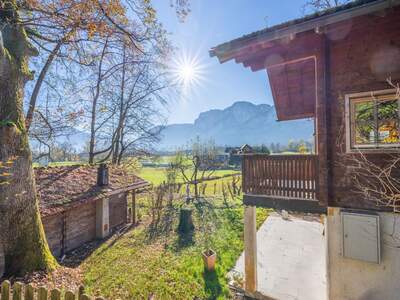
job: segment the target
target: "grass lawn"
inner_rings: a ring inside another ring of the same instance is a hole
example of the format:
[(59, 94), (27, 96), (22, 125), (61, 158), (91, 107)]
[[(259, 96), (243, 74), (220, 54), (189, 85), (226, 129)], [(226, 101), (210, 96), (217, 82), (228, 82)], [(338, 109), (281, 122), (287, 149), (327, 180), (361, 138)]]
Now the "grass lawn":
[[(180, 203), (174, 203), (173, 208), (163, 214), (159, 222), (141, 225), (135, 229), (130, 230), (119, 236), (115, 236), (98, 248), (82, 265), (85, 288), (89, 294), (102, 295), (111, 299), (146, 299), (153, 294), (156, 299), (192, 299), (197, 296), (201, 299), (227, 299), (230, 293), (226, 276), (243, 250), (243, 209), (240, 203), (240, 196), (229, 200), (229, 207), (225, 206), (221, 198), (211, 200), (214, 208), (209, 211), (213, 218), (204, 218), (213, 225), (212, 235), (209, 231), (202, 230), (206, 224), (199, 211), (194, 209), (194, 221), (196, 229), (192, 237), (182, 237), (176, 232)], [(210, 236), (206, 244), (217, 252), (217, 266), (215, 272), (208, 272), (204, 271), (201, 251), (205, 249), (206, 236)], [(268, 214), (268, 209), (258, 209), (257, 214), (258, 225), (262, 224)], [(144, 221), (146, 215), (151, 214), (151, 210), (141, 208)], [(170, 226), (169, 230), (165, 229)]]
[[(155, 185), (159, 185), (165, 181), (166, 181), (166, 168), (150, 167), (142, 167), (138, 173), (139, 176)], [(234, 170), (217, 170), (213, 172), (212, 176), (222, 176), (230, 174), (236, 174), (240, 173), (240, 171)]]

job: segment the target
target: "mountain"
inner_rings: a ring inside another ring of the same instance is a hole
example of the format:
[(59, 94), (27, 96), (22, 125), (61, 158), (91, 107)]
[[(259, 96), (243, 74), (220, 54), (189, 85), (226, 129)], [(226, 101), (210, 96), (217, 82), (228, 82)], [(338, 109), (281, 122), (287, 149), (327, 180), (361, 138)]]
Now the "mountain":
[(274, 106), (266, 104), (256, 105), (250, 102), (244, 101), (239, 101), (222, 110), (216, 109), (200, 113), (199, 117), (195, 120), (193, 124), (174, 124), (166, 126), (162, 132), (162, 137), (158, 148), (161, 150), (172, 150), (178, 147), (183, 146), (198, 136), (203, 140), (213, 139), (217, 145), (224, 146), (239, 146), (245, 144), (256, 145), (276, 143), (283, 145), (287, 145), (290, 140), (298, 140), (302, 139), (308, 141), (312, 140), (314, 126), (312, 120), (298, 120), (278, 122)]
[[(75, 128), (71, 128), (68, 132), (68, 134), (59, 136), (56, 137), (54, 142), (59, 146), (65, 143), (70, 144), (74, 150), (78, 152), (82, 152), (89, 141), (91, 135), (87, 132), (85, 132)], [(37, 140), (33, 139), (30, 139), (30, 145), (32, 150), (36, 151), (40, 151), (40, 144)]]

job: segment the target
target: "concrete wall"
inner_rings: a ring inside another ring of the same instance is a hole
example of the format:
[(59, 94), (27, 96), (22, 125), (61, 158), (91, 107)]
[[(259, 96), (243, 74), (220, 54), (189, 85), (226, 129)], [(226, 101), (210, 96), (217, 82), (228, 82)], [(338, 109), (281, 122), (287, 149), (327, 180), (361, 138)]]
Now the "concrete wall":
[(328, 253), (327, 258), (328, 267), (329, 297), (330, 300), (375, 300), (379, 299), (392, 300), (396, 300), (400, 299), (400, 215), (396, 215), (391, 213), (378, 213), (380, 217), (381, 253), (381, 264), (376, 264), (345, 258), (342, 257), (342, 233), (340, 209), (330, 207), (328, 211), (326, 226), (327, 242), (327, 249)]

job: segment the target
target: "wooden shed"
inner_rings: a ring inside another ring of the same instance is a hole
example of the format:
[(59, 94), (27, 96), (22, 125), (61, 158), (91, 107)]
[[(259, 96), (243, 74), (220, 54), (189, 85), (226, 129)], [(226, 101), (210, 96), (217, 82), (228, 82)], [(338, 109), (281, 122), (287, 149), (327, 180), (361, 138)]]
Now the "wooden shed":
[(114, 229), (132, 219), (128, 214), (128, 201), (134, 201), (134, 193), (150, 185), (147, 181), (128, 173), (125, 169), (115, 166), (108, 168), (108, 184), (100, 185), (98, 179), (99, 166), (80, 165), (78, 166), (46, 167), (35, 168), (35, 178), (40, 201), (40, 210), (44, 228), (50, 249), (55, 256), (60, 256), (96, 238), (104, 238)]

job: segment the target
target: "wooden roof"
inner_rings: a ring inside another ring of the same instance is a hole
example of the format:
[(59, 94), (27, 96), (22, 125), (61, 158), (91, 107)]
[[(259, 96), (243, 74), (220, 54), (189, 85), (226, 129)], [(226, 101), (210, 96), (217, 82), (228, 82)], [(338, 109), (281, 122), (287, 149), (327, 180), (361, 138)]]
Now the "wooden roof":
[(39, 195), (41, 216), (44, 216), (59, 213), (73, 207), (115, 194), (146, 187), (150, 185), (150, 183), (133, 174), (129, 174), (125, 169), (117, 166), (109, 166), (109, 185), (103, 187), (97, 186), (97, 166), (83, 165), (75, 166), (43, 167), (34, 169), (37, 191)]
[(210, 56), (216, 56), (221, 63), (234, 59), (236, 63), (241, 63), (253, 71), (266, 70), (267, 72), (277, 112), (278, 120), (288, 120), (315, 117), (315, 107), (318, 87), (317, 76), (317, 58), (321, 58), (324, 48), (324, 41), (321, 34), (321, 26), (325, 26), (400, 4), (400, 0), (358, 0), (338, 7), (261, 30), (220, 45), (210, 50)]

